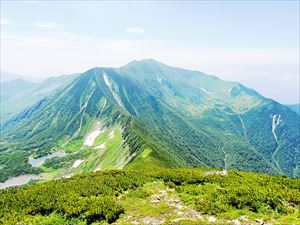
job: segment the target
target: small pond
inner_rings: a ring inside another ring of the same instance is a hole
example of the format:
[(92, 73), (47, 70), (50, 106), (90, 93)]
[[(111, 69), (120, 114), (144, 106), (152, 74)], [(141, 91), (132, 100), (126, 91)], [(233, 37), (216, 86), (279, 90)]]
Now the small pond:
[(28, 174), (24, 175), (22, 175), (15, 177), (11, 178), (7, 180), (3, 183), (0, 182), (0, 189), (3, 189), (8, 187), (24, 185), (25, 184), (32, 180), (34, 180), (38, 178), (38, 175)]
[(29, 158), (28, 162), (34, 167), (36, 167), (42, 165), (45, 161), (46, 159), (50, 159), (56, 157), (61, 157), (65, 155), (66, 153), (62, 150), (58, 151), (38, 158)]

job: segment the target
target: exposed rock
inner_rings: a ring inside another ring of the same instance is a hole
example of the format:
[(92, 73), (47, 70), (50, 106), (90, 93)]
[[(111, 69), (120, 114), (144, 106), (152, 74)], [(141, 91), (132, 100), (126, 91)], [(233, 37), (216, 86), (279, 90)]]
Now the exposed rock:
[(241, 218), (239, 219), (246, 221), (248, 221), (248, 216), (244, 215), (243, 215), (239, 217)]
[(143, 217), (145, 218), (141, 218), (142, 223), (144, 224), (153, 225), (157, 225), (161, 224), (165, 221), (164, 219), (160, 219), (152, 217)]
[(237, 219), (230, 221), (235, 225), (241, 225), (241, 222)]
[(188, 218), (180, 217), (182, 218), (178, 218), (171, 220), (174, 222), (178, 222), (182, 220), (186, 220)]
[(180, 201), (177, 197), (174, 201), (175, 203), (179, 203)]
[(153, 204), (157, 204), (161, 201), (159, 199), (156, 199), (149, 201)]
[(176, 215), (184, 215), (186, 213), (178, 210), (176, 210), (174, 211), (178, 214)]
[(69, 174), (68, 174), (64, 176), (61, 177), (65, 178), (69, 178), (73, 176), (75, 174), (71, 173)]
[(206, 176), (215, 175), (228, 175), (228, 171), (226, 170), (222, 170), (224, 171), (212, 171), (204, 172), (205, 177)]
[(210, 216), (208, 218), (208, 222), (217, 222), (217, 218)]
[(262, 225), (273, 225), (271, 224), (266, 222), (262, 219), (255, 219), (256, 222)]
[(194, 220), (203, 220), (204, 218), (204, 217), (200, 215), (200, 213), (195, 210), (191, 209), (189, 212), (190, 216), (191, 214), (191, 219)]

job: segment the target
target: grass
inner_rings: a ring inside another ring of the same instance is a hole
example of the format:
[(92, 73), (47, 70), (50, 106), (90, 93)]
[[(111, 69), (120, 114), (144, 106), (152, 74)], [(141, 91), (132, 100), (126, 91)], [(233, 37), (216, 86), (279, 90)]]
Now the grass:
[[(49, 180), (70, 174), (77, 174), (86, 173), (94, 170), (100, 167), (102, 169), (107, 169), (120, 168), (125, 166), (125, 161), (127, 156), (128, 150), (127, 146), (123, 146), (123, 142), (121, 129), (120, 125), (116, 124), (115, 126), (109, 127), (104, 128), (104, 132), (99, 135), (95, 140), (94, 146), (88, 147), (83, 145), (83, 140), (76, 140), (72, 141), (66, 146), (62, 149), (68, 154), (66, 156), (62, 157), (62, 159), (72, 155), (73, 154), (79, 154), (78, 158), (72, 158), (70, 162), (66, 164), (63, 168), (54, 169), (43, 166), (39, 166), (44, 172), (42, 178), (44, 180)], [(78, 159), (85, 160), (76, 168), (72, 168), (73, 163)], [(105, 143), (105, 148), (101, 149), (93, 149), (97, 146), (104, 143)], [(114, 136), (110, 136), (111, 132), (114, 132)], [(89, 127), (93, 126), (89, 123)]]
[(136, 223), (153, 224), (159, 223), (163, 225), (175, 224), (209, 224), (210, 219), (217, 220), (212, 224), (232, 224), (234, 220), (238, 220), (243, 224), (257, 224), (256, 220), (260, 219), (267, 223), (275, 225), (298, 225), (300, 220), (300, 186), (299, 179), (295, 179), (280, 177), (274, 177), (261, 174), (230, 171), (227, 176), (215, 175), (208, 176), (204, 174), (208, 169), (156, 169), (155, 170), (141, 171), (125, 170), (100, 172), (83, 174), (67, 179), (63, 179), (31, 185), (22, 188), (0, 191), (0, 220), (5, 224), (15, 224), (20, 221), (24, 224), (92, 224), (106, 224), (109, 218), (115, 218), (110, 222), (116, 225), (123, 225)]
[[(117, 127), (114, 127), (114, 134), (113, 138), (109, 139), (107, 135), (106, 141), (101, 143), (105, 143), (105, 150), (103, 154), (102, 156), (101, 154), (101, 168), (105, 169), (109, 169), (118, 168), (125, 166), (124, 163), (126, 159), (126, 153), (128, 150), (126, 146), (123, 146), (123, 141), (122, 136), (121, 129), (119, 126), (115, 126)], [(106, 133), (109, 134), (112, 130)]]
[(128, 223), (128, 219), (130, 216), (130, 221), (141, 221), (147, 217), (154, 218), (158, 220), (163, 220), (167, 219), (161, 215), (171, 215), (167, 217), (169, 220), (172, 216), (172, 212), (174, 209), (174, 207), (167, 205), (163, 200), (157, 204), (151, 204), (152, 196), (157, 195), (161, 192), (159, 191), (166, 189), (166, 187), (162, 181), (155, 181), (147, 183), (142, 187), (135, 190), (131, 190), (126, 194), (122, 195), (119, 201), (125, 210), (125, 214), (121, 217), (117, 224), (123, 225)]

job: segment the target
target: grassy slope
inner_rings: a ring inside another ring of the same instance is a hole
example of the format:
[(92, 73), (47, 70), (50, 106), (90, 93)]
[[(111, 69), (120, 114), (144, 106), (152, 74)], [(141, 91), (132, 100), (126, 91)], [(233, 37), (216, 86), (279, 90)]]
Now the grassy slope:
[[(122, 225), (135, 223), (148, 224), (159, 222), (161, 224), (208, 224), (212, 220), (216, 220), (216, 224), (233, 224), (238, 220), (242, 223), (249, 224), (256, 223), (255, 220), (260, 219), (271, 224), (299, 224), (300, 218), (300, 180), (296, 179), (233, 171), (229, 171), (229, 175), (224, 176), (218, 175), (205, 175), (210, 169), (156, 169), (144, 171), (111, 171), (91, 173), (76, 176), (69, 179), (63, 179), (19, 188), (0, 191), (0, 223), (11, 224), (21, 221), (25, 224), (93, 224), (103, 224), (112, 223)], [(142, 154), (149, 154), (148, 150)]]
[[(82, 135), (82, 139), (76, 139), (70, 142), (64, 147), (59, 146), (59, 149), (64, 149), (67, 153), (64, 157), (60, 158), (54, 158), (46, 161), (44, 166), (39, 167), (44, 171), (43, 178), (45, 180), (49, 180), (56, 178), (78, 174), (97, 170), (102, 169), (123, 168), (126, 164), (126, 160), (129, 155), (128, 151), (128, 147), (124, 145), (124, 141), (122, 137), (122, 132), (120, 124), (115, 124), (109, 127), (103, 128), (103, 132), (97, 137), (92, 147), (82, 145), (85, 136), (93, 125), (91, 123), (83, 127)], [(76, 160), (84, 160), (77, 168), (73, 168), (72, 166)], [(103, 148), (98, 148), (96, 147), (103, 144)]]

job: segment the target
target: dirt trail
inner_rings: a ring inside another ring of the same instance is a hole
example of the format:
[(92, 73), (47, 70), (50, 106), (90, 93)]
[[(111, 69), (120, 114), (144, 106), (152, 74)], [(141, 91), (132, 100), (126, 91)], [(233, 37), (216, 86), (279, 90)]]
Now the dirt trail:
[[(185, 205), (181, 202), (180, 198), (175, 190), (164, 186), (159, 185), (150, 189), (153, 194), (146, 198), (140, 200), (140, 203), (135, 200), (136, 209), (135, 207), (128, 210), (123, 217), (118, 220), (114, 224), (118, 225), (129, 224), (138, 224), (142, 225), (146, 224), (151, 225), (159, 225), (168, 222), (171, 224), (176, 224), (182, 220), (198, 221), (203, 221), (204, 217), (200, 215), (200, 213), (193, 209), (189, 206)], [(126, 194), (120, 197), (120, 199), (128, 199), (128, 192)], [(142, 209), (147, 209), (148, 211), (146, 212)]]
[(126, 191), (125, 193), (118, 197), (119, 203), (124, 207), (125, 211), (117, 221), (112, 224), (119, 225), (126, 225), (130, 224), (141, 225), (151, 225), (170, 224), (174, 225), (179, 224), (222, 224), (235, 225), (250, 224), (250, 221), (246, 215), (242, 215), (237, 219), (228, 219), (220, 218), (210, 215), (203, 215), (201, 214), (190, 206), (185, 204), (181, 199), (178, 193), (172, 188), (166, 187), (164, 183), (160, 181), (153, 181), (155, 182), (148, 183), (142, 187), (135, 190)]

